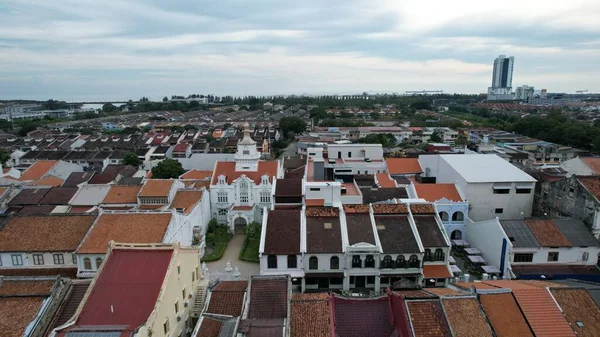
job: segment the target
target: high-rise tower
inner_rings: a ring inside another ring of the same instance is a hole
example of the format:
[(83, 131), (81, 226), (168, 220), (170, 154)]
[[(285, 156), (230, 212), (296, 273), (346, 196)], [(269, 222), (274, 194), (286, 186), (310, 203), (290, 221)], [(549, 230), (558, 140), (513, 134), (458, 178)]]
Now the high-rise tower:
[(506, 57), (505, 55), (501, 55), (494, 60), (492, 83), (491, 87), (488, 88), (488, 100), (501, 100), (512, 99), (512, 80), (514, 61), (514, 56)]

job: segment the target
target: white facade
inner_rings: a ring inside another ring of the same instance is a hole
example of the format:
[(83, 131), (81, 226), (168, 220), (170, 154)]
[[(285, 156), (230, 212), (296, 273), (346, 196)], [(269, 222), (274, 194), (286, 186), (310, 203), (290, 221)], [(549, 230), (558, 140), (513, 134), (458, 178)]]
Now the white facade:
[[(510, 276), (510, 252), (513, 246), (509, 238), (502, 228), (497, 218), (492, 219), (479, 222), (474, 222), (468, 217), (466, 221), (466, 226), (468, 241), (471, 247), (479, 249), (488, 265), (495, 266), (503, 273), (504, 277)], [(502, 266), (503, 261), (504, 265)]]
[[(566, 264), (583, 265), (591, 266), (596, 265), (600, 251), (600, 247), (596, 246), (597, 247), (533, 247), (520, 248), (513, 247), (510, 252), (510, 260), (511, 265), (546, 264), (545, 265), (559, 264), (562, 265)], [(515, 254), (533, 254), (533, 262), (515, 262), (514, 260)], [(556, 261), (549, 260), (549, 253), (558, 253), (558, 260)]]
[(567, 160), (560, 163), (560, 167), (567, 171), (567, 177), (574, 175), (581, 175), (586, 176), (597, 175), (597, 173), (583, 162), (580, 157), (577, 157), (572, 159)]
[(444, 198), (435, 202), (434, 204), (442, 223), (447, 236), (452, 240), (457, 239), (468, 240), (465, 221), (469, 215), (469, 202), (454, 202)]
[(44, 268), (73, 268), (77, 266), (73, 252), (4, 252), (0, 254), (0, 274), (2, 269), (27, 268), (27, 269)]

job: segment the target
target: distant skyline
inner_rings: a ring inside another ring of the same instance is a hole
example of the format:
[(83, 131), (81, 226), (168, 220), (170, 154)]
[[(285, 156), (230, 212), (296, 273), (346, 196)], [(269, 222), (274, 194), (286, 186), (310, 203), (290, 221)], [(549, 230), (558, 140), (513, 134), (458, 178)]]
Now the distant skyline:
[(443, 90), (450, 93), (484, 93), (491, 82), (494, 59), (501, 54), (515, 56), (513, 87), (528, 85), (551, 92), (600, 91), (600, 0), (584, 0), (552, 2), (538, 0), (490, 2), (471, 0), (440, 1), (356, 0), (307, 0), (299, 2), (226, 0), (216, 1), (55, 0), (51, 1), (3, 0), (0, 4), (0, 99), (123, 100), (147, 96), (154, 100), (175, 94), (185, 95), (194, 93), (222, 95), (321, 94), (374, 92), (401, 93), (407, 90)]

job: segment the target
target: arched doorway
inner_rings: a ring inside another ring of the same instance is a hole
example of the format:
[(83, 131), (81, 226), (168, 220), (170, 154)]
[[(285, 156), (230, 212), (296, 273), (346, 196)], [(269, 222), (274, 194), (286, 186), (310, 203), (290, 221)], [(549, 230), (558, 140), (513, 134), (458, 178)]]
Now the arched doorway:
[(451, 234), (451, 240), (462, 240), (462, 232), (459, 230), (453, 230)]
[(247, 223), (246, 219), (241, 216), (238, 216), (234, 221), (234, 234), (239, 235), (240, 235), (244, 234), (244, 230), (247, 224)]

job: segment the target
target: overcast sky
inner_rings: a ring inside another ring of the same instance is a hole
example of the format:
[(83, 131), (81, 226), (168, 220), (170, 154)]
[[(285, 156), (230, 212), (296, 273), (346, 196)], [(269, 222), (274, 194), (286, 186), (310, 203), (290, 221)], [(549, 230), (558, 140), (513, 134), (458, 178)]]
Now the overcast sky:
[(102, 0), (0, 0), (0, 99), (15, 98), (86, 100), (136, 99), (144, 95), (156, 100), (174, 94), (204, 93), (242, 95), (392, 92), (421, 89), (463, 93), (485, 92), (490, 85), (493, 59), (500, 54), (515, 56), (513, 87), (526, 84), (551, 92), (600, 91), (600, 0), (509, 0), (497, 1), (463, 0), (444, 1), (438, 0), (218, 0), (200, 1), (184, 0), (124, 1)]

